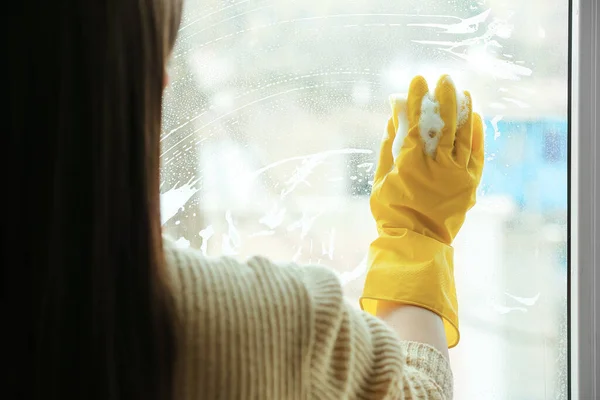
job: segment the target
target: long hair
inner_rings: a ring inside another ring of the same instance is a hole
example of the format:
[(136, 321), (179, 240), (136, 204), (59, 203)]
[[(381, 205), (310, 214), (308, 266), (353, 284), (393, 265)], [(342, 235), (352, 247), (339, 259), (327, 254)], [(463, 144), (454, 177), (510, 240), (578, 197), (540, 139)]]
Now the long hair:
[(8, 71), (4, 81), (9, 88), (9, 133), (4, 142), (4, 189), (9, 191), (3, 229), (3, 332), (4, 377), (10, 383), (7, 398), (156, 400), (173, 398), (176, 323), (163, 252), (159, 208), (159, 154), (164, 67), (175, 41), (181, 17), (181, 0), (70, 0), (66, 1), (12, 2), (8, 11), (10, 39), (4, 55)]

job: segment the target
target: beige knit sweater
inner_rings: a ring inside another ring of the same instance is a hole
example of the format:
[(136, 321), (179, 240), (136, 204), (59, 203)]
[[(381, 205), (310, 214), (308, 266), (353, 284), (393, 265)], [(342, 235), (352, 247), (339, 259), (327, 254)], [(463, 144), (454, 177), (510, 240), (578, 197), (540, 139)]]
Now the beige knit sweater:
[(166, 256), (173, 276), (180, 330), (180, 345), (177, 381), (178, 399), (264, 399), (268, 400), (305, 399), (452, 399), (453, 382), (449, 363), (438, 351), (427, 345), (402, 341), (381, 321), (351, 306), (344, 300), (340, 283), (334, 273), (325, 268), (316, 266), (277, 265), (265, 258), (255, 257), (242, 264), (231, 258), (206, 258), (196, 251), (177, 249), (172, 243), (166, 242)]

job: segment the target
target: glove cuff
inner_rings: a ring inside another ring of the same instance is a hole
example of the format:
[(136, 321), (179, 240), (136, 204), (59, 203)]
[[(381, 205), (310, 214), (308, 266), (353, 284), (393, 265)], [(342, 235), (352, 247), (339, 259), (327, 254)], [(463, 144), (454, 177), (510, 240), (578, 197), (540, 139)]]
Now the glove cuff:
[(382, 235), (373, 241), (369, 249), (368, 264), (369, 268), (360, 300), (360, 308), (376, 316), (378, 301), (382, 300), (423, 307), (439, 315), (443, 320), (447, 341), (449, 348), (456, 346), (459, 341), (458, 307), (453, 269), (453, 248), (436, 240), (408, 230), (404, 230), (393, 236)]

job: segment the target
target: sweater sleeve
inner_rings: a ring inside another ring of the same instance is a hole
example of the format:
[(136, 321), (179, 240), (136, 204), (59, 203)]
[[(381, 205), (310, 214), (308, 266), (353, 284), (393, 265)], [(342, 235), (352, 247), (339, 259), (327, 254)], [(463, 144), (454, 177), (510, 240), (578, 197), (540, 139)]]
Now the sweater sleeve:
[(178, 324), (177, 398), (189, 400), (202, 398), (237, 399), (253, 398), (268, 399), (452, 399), (452, 377), (448, 361), (433, 348), (423, 344), (403, 342), (381, 321), (345, 302), (339, 281), (331, 270), (317, 266), (278, 265), (262, 257), (255, 257), (243, 263), (227, 257), (207, 258), (195, 251), (178, 249), (167, 242), (165, 251), (172, 278)]
[(311, 365), (311, 375), (313, 398), (350, 399), (417, 399), (421, 400), (438, 399), (451, 399), (453, 395), (453, 381), (449, 362), (433, 347), (421, 343), (400, 341), (396, 334), (381, 320), (350, 305), (344, 301), (340, 283), (330, 270), (316, 267), (306, 267), (302, 269), (304, 280), (309, 291), (314, 315), (313, 346)]

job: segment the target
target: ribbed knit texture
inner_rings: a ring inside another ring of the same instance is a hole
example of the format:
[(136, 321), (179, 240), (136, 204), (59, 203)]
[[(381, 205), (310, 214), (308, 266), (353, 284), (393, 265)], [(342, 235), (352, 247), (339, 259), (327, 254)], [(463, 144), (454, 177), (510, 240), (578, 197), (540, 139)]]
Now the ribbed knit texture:
[(227, 257), (208, 258), (193, 250), (178, 249), (167, 240), (165, 248), (177, 306), (179, 351), (176, 381), (177, 399), (264, 399), (268, 400), (305, 399), (333, 400), (354, 399), (452, 399), (453, 382), (449, 363), (436, 349), (423, 344), (401, 341), (382, 321), (345, 303), (340, 282), (332, 271), (318, 266), (278, 265), (262, 257), (254, 257), (243, 263)]

